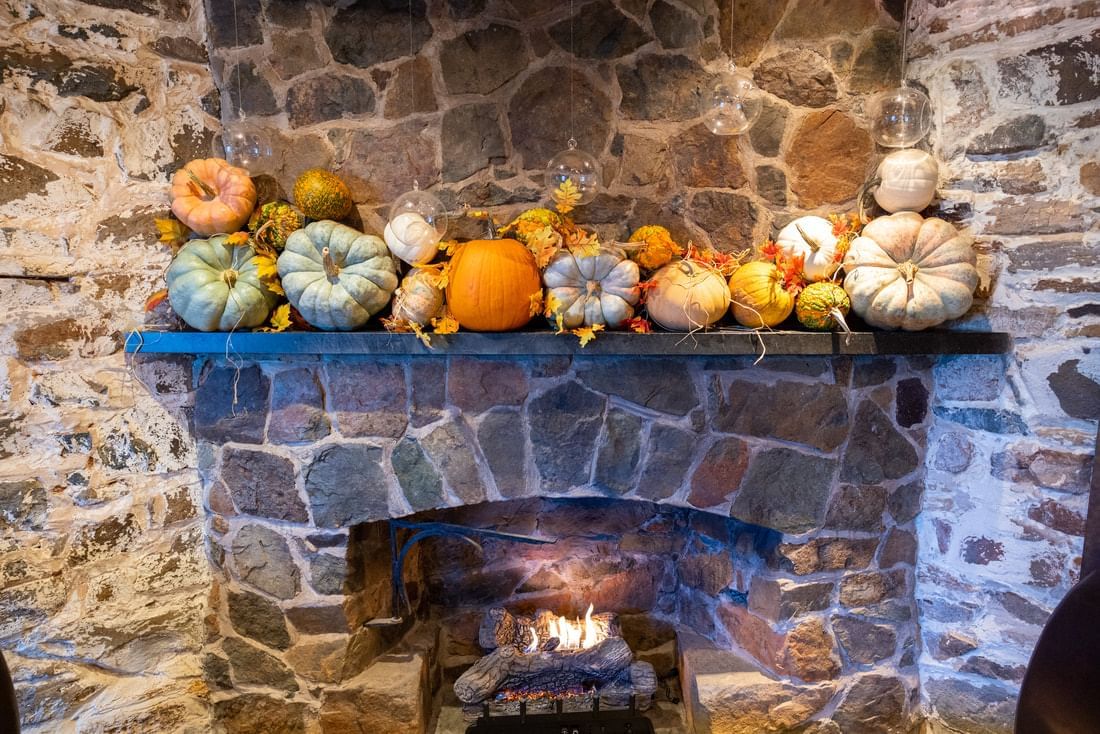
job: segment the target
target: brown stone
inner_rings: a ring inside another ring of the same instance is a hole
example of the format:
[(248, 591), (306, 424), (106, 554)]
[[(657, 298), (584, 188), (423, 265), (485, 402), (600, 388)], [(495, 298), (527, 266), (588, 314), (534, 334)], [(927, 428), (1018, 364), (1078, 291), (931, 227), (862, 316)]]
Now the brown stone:
[(617, 69), (619, 84), (622, 91), (621, 113), (625, 118), (633, 120), (686, 120), (694, 118), (699, 114), (701, 96), (710, 83), (709, 77), (700, 65), (693, 59), (682, 55), (664, 55), (648, 54), (636, 57), (633, 64), (621, 64)]
[(1094, 195), (1100, 196), (1100, 163), (1094, 161), (1090, 161), (1080, 166), (1079, 178), (1082, 186), (1085, 190)]
[(804, 620), (789, 631), (785, 638), (783, 650), (783, 671), (809, 682), (831, 680), (838, 675), (841, 667), (835, 641), (823, 622), (818, 618)]
[(825, 570), (858, 570), (869, 566), (878, 544), (878, 539), (816, 538), (802, 544), (781, 544), (775, 551), (776, 564), (781, 568), (799, 575), (805, 575)]
[(467, 504), (471, 504), (484, 501), (486, 489), (478, 469), (479, 461), (474, 451), (475, 441), (460, 418), (458, 422), (449, 422), (436, 427), (432, 432), (420, 439), (420, 444), (438, 468), (453, 492)]
[(340, 682), (345, 660), (345, 654), (347, 650), (347, 643), (344, 638), (337, 639), (309, 640), (301, 641), (286, 653), (286, 662), (296, 674), (316, 683), (333, 684)]
[(823, 57), (812, 51), (799, 49), (783, 51), (758, 63), (754, 71), (754, 78), (759, 87), (795, 105), (810, 107), (824, 107), (837, 99), (837, 84), (828, 63)]
[(306, 730), (304, 718), (307, 707), (305, 703), (290, 703), (260, 694), (247, 694), (234, 698), (214, 703), (214, 717), (224, 728), (227, 734), (304, 734)]
[(860, 617), (845, 616), (832, 618), (832, 627), (847, 657), (853, 662), (861, 664), (871, 664), (893, 656), (897, 641), (896, 629), (888, 625), (875, 623)]
[(272, 379), (271, 410), (267, 434), (269, 442), (282, 443), (317, 440), (329, 434), (331, 429), (329, 420), (324, 410), (322, 389), (315, 371), (304, 368), (276, 372)]
[(1039, 503), (1028, 508), (1027, 513), (1028, 518), (1060, 532), (1071, 535), (1084, 537), (1085, 531), (1085, 517), (1080, 513), (1053, 499), (1043, 499)]
[(979, 643), (973, 636), (953, 631), (949, 631), (940, 636), (933, 654), (939, 660), (962, 656), (976, 649)]
[(617, 135), (612, 144), (611, 154), (619, 158), (618, 180), (623, 184), (629, 186), (645, 186), (660, 182), (668, 171), (669, 145), (667, 141), (631, 134), (625, 135)]
[(268, 452), (228, 446), (224, 448), (219, 476), (226, 486), (238, 511), (245, 514), (293, 522), (306, 522), (308, 517), (304, 503), (298, 493), (295, 481), (296, 470), (292, 462), (284, 457)]
[(515, 28), (498, 24), (492, 24), (484, 28), (469, 31), (443, 43), (439, 53), (439, 60), (447, 90), (453, 95), (464, 94), (487, 94), (498, 88), (518, 74), (527, 64), (529, 56), (522, 32)]
[(343, 607), (335, 604), (327, 606), (313, 606), (291, 607), (286, 610), (286, 616), (300, 635), (319, 635), (337, 633), (349, 633), (349, 625)]
[(372, 361), (368, 362), (335, 362), (327, 364), (329, 402), (341, 434), (348, 437), (370, 436), (399, 437), (404, 433), (407, 423), (406, 387), (404, 370), (401, 364)]
[(719, 619), (732, 639), (743, 649), (750, 654), (762, 665), (772, 670), (779, 670), (782, 666), (782, 656), (783, 636), (775, 631), (767, 621), (750, 612), (745, 606), (720, 601), (717, 611)]
[(853, 530), (875, 532), (881, 532), (883, 525), (883, 514), (886, 504), (886, 492), (883, 487), (875, 485), (843, 485), (836, 490), (830, 502), (824, 524), (825, 528), (839, 530)]
[(385, 129), (357, 129), (350, 131), (330, 129), (327, 134), (337, 151), (335, 172), (347, 183), (356, 202), (372, 204), (388, 204), (411, 188), (411, 181), (416, 180), (424, 190), (437, 183), (439, 171), (436, 161), (438, 153), (438, 133), (428, 129), (425, 121), (409, 120)]
[(437, 110), (438, 106), (432, 81), (432, 71), (431, 62), (426, 58), (418, 56), (399, 65), (387, 82), (384, 110), (384, 118), (389, 119), (399, 119), (415, 113), (433, 112)]
[(559, 47), (587, 59), (606, 59), (622, 57), (631, 53), (650, 40), (648, 34), (635, 22), (618, 10), (610, 0), (598, 0), (579, 9), (572, 19), (567, 18), (550, 27), (549, 34)]
[(891, 528), (882, 549), (879, 559), (879, 566), (884, 569), (900, 564), (912, 566), (916, 563), (917, 551), (917, 539), (914, 533), (896, 528)]
[[(835, 460), (803, 453), (787, 448), (768, 448), (754, 456), (730, 510), (731, 517), (791, 534), (803, 533), (821, 526), (836, 467)], [(782, 502), (777, 502), (773, 491), (776, 486), (786, 488)]]
[(733, 579), (733, 566), (728, 553), (716, 553), (718, 554), (692, 555), (681, 558), (677, 565), (677, 569), (681, 583), (693, 588), (701, 590), (707, 594), (716, 596), (730, 584)]
[(960, 672), (971, 673), (985, 677), (1016, 682), (1022, 681), (1027, 667), (1023, 665), (1011, 665), (1000, 663), (980, 655), (974, 655), (966, 659), (960, 668)]
[(930, 679), (924, 687), (931, 704), (934, 708), (936, 717), (953, 730), (963, 732), (988, 732), (992, 734), (1005, 734), (1014, 731), (1014, 718), (1018, 696), (1016, 690), (998, 685), (975, 686), (959, 677), (948, 679)]
[(324, 63), (320, 57), (318, 45), (311, 34), (306, 31), (272, 31), (272, 52), (268, 57), (276, 73), (282, 80), (288, 80), (302, 73), (322, 67)]
[(719, 136), (712, 133), (704, 125), (700, 124), (690, 128), (668, 144), (672, 154), (674, 168), (682, 185), (690, 187), (708, 187), (739, 188), (745, 184), (747, 179), (742, 168), (737, 136)]
[(901, 679), (875, 674), (869, 674), (858, 677), (845, 694), (832, 716), (845, 734), (903, 734), (910, 730), (908, 718), (907, 691)]
[(854, 197), (863, 181), (873, 148), (871, 139), (867, 132), (856, 125), (853, 119), (839, 110), (825, 109), (807, 114), (796, 129), (790, 147), (791, 188), (801, 206), (811, 208), (826, 204), (843, 204)]
[(792, 0), (788, 11), (776, 30), (776, 37), (783, 39), (818, 39), (847, 33), (853, 28), (863, 28), (873, 26), (879, 15), (878, 4), (873, 0)]
[(851, 607), (873, 604), (888, 599), (901, 598), (907, 588), (907, 574), (903, 568), (886, 572), (867, 572), (847, 575), (841, 580), (840, 591), (840, 600), (841, 604)]
[(548, 67), (536, 71), (526, 78), (512, 97), (508, 107), (508, 120), (514, 152), (520, 156), (524, 168), (542, 171), (552, 157), (566, 148), (568, 135), (561, 122), (570, 118), (569, 96), (561, 93), (563, 88), (572, 88), (574, 96), (574, 126), (579, 148), (596, 155), (605, 149), (611, 129), (611, 103), (605, 94), (585, 76), (579, 72), (562, 67)]
[(746, 67), (751, 66), (768, 41), (788, 4), (788, 0), (775, 0), (771, 2), (761, 3), (750, 0), (734, 0), (729, 4), (719, 4), (719, 21), (720, 35), (722, 39), (730, 39), (734, 53), (734, 60), (739, 66)]
[(281, 609), (272, 601), (262, 596), (246, 591), (229, 591), (228, 596), (228, 615), (234, 630), (240, 634), (275, 649), (284, 650), (290, 645), (290, 639)]
[(749, 448), (743, 441), (735, 438), (720, 438), (708, 450), (701, 463), (693, 475), (687, 500), (691, 505), (701, 508), (713, 507), (727, 502), (739, 486), (749, 463)]
[(1085, 211), (1081, 205), (1073, 201), (1042, 199), (1035, 197), (1014, 197), (1003, 199), (989, 208), (986, 212), (991, 221), (985, 228), (985, 232), (991, 235), (1010, 235), (1075, 233), (1081, 231), (1084, 226)]
[(255, 646), (234, 637), (223, 639), (222, 646), (228, 656), (235, 683), (246, 685), (262, 685), (295, 693), (299, 688), (294, 678), (294, 674), (279, 660)]
[(831, 605), (834, 586), (833, 582), (814, 582), (802, 583), (786, 579), (772, 579), (757, 575), (752, 580), (749, 593), (749, 610), (773, 621), (781, 621), (812, 612), (826, 609)]
[(709, 235), (712, 246), (724, 252), (744, 250), (752, 246), (755, 226), (759, 210), (750, 198), (735, 193), (708, 190), (698, 192), (692, 197), (689, 209), (690, 217)]
[(480, 413), (497, 406), (521, 405), (525, 400), (529, 390), (526, 375), (522, 366), (511, 360), (456, 358), (448, 365), (447, 386), (450, 402), (465, 413)]

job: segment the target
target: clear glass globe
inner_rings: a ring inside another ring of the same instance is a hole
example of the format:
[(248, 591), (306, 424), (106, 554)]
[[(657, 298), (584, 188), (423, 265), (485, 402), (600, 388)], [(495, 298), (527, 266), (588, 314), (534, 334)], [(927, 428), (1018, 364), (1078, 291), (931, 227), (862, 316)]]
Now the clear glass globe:
[[(420, 190), (418, 186), (414, 184), (414, 188), (396, 199), (390, 207), (390, 223), (405, 213), (415, 215), (430, 228), (436, 244), (440, 241), (446, 232), (448, 224), (447, 219), (447, 211), (441, 200), (432, 193)], [(422, 236), (429, 236), (425, 229)]]
[(897, 148), (912, 147), (930, 132), (932, 124), (932, 107), (928, 96), (920, 90), (912, 87), (901, 87), (877, 94), (869, 103), (868, 115), (875, 140), (884, 147)]
[(592, 201), (598, 193), (601, 184), (599, 163), (594, 156), (576, 147), (576, 141), (571, 139), (568, 148), (554, 156), (549, 162), (546, 169), (545, 182), (551, 197), (565, 181), (571, 181), (579, 194), (578, 204), (586, 204)]
[(384, 229), (383, 239), (394, 256), (411, 265), (421, 265), (431, 262), (436, 256), (439, 244), (447, 229), (447, 214), (443, 203), (433, 194), (420, 190), (414, 181), (414, 189), (397, 198), (391, 206), (389, 219)]
[(750, 129), (761, 113), (763, 104), (762, 94), (749, 75), (731, 64), (729, 70), (721, 74), (703, 100), (704, 107), (703, 112), (705, 123), (712, 133), (719, 135), (736, 135), (744, 133)]
[(223, 128), (222, 139), (222, 151), (214, 151), (218, 155), (223, 155), (230, 164), (244, 169), (253, 175), (272, 172), (272, 161), (273, 149), (270, 136), (263, 128), (250, 121), (242, 119), (228, 124)]

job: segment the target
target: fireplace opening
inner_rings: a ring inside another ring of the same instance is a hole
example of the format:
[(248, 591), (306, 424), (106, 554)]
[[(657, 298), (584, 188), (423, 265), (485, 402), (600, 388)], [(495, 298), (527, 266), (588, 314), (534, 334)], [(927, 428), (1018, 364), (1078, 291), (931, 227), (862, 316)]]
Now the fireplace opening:
[[(477, 545), (462, 537), (433, 535), (411, 546), (400, 571), (410, 607), (397, 609), (390, 577), (393, 565), (388, 522), (366, 523), (353, 528), (349, 550), (348, 604), (360, 626), (352, 642), (356, 666), (344, 675), (368, 675), (378, 665), (395, 687), (417, 681), (417, 701), (409, 706), (423, 721), (424, 731), (445, 734), (499, 730), (485, 727), (506, 717), (577, 714), (630, 717), (635, 708), (662, 734), (689, 730), (691, 715), (680, 702), (698, 695), (695, 681), (683, 681), (684, 656), (692, 651), (726, 655), (725, 667), (775, 677), (728, 629), (732, 607), (747, 611), (752, 578), (770, 574), (779, 533), (701, 511), (637, 501), (585, 498), (512, 500), (420, 513), (404, 520), (420, 523), (443, 523), (552, 540), (545, 544), (529, 544), (496, 537), (479, 538)], [(399, 549), (417, 531), (399, 528), (396, 535)], [(394, 691), (395, 699), (408, 700), (409, 691)]]

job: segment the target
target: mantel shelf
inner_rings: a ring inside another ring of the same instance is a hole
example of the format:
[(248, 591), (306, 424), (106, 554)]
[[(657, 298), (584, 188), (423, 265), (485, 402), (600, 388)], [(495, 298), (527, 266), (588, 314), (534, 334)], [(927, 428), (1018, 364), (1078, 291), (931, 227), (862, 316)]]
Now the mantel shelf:
[(549, 331), (494, 333), (461, 332), (448, 335), (432, 335), (430, 350), (412, 334), (394, 334), (382, 331), (350, 332), (240, 332), (232, 334), (183, 331), (136, 331), (129, 334), (125, 347), (127, 353), (226, 354), (276, 357), (286, 355), (436, 355), (528, 356), (547, 355), (633, 356), (678, 356), (761, 355), (761, 339), (768, 355), (905, 355), (1002, 354), (1011, 351), (1013, 341), (1008, 333), (951, 331), (897, 332), (871, 331), (853, 332), (847, 340), (843, 334), (779, 331), (762, 333), (759, 337), (751, 331), (727, 329), (691, 334), (659, 332), (647, 335), (621, 332), (601, 333), (583, 349), (574, 335), (557, 335)]

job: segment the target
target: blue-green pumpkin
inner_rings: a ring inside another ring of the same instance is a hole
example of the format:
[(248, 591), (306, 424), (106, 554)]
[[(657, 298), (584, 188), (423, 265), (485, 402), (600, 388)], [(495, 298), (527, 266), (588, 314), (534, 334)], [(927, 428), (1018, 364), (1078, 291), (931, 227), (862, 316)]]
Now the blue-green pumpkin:
[(387, 305), (398, 284), (396, 264), (383, 240), (329, 219), (312, 223), (290, 235), (278, 260), (278, 271), (288, 299), (307, 322), (316, 327), (328, 330), (350, 330), (360, 327)]
[(226, 244), (227, 235), (216, 235), (207, 239), (193, 240), (182, 247), (175, 257), (166, 274), (169, 301), (174, 311), (191, 327), (203, 331), (227, 331), (258, 326), (266, 322), (279, 297), (266, 288), (259, 278), (255, 253), (248, 245), (236, 246)]

